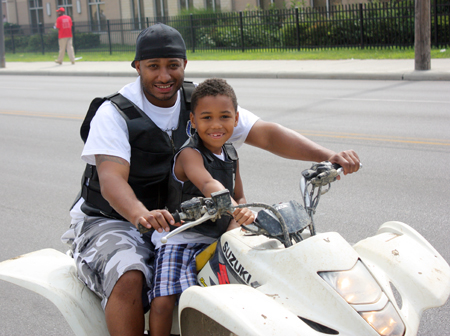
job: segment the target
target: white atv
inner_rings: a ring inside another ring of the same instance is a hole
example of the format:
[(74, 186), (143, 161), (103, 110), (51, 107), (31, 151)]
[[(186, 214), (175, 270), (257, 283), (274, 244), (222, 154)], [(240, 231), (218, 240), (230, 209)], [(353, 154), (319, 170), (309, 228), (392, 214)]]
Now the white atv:
[[(305, 206), (293, 201), (272, 206), (260, 203), (244, 204), (239, 207), (262, 207), (254, 224), (227, 232), (197, 257), (198, 279), (199, 286), (190, 287), (181, 296), (178, 309), (174, 314), (172, 333), (185, 335), (356, 335), (386, 335), (397, 336), (416, 335), (424, 309), (445, 305), (450, 293), (450, 267), (435, 249), (418, 233), (408, 225), (398, 222), (388, 222), (381, 225), (376, 234), (351, 246), (337, 232), (315, 233), (313, 217), (321, 195), (327, 192), (341, 169), (323, 161), (302, 173), (300, 186)], [(100, 299), (78, 280), (73, 259), (52, 249), (45, 249), (2, 262), (0, 266), (0, 278), (39, 293), (53, 302), (63, 314), (76, 335), (108, 335)], [(233, 211), (228, 191), (222, 191), (209, 198), (195, 198), (182, 204), (181, 212), (174, 215), (186, 221), (184, 225), (169, 233), (164, 240), (195, 225)]]

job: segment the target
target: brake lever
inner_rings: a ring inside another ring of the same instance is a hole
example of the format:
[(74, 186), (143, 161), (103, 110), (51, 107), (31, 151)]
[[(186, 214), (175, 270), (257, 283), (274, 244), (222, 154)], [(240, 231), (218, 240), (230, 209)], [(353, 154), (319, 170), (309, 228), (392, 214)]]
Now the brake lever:
[(195, 221), (186, 223), (182, 225), (176, 229), (170, 232), (165, 236), (161, 238), (161, 242), (162, 244), (166, 244), (169, 238), (173, 237), (173, 236), (182, 232), (188, 229), (198, 225), (210, 219), (212, 219), (216, 217), (216, 215), (214, 214), (209, 214), (207, 211), (203, 216), (196, 220)]

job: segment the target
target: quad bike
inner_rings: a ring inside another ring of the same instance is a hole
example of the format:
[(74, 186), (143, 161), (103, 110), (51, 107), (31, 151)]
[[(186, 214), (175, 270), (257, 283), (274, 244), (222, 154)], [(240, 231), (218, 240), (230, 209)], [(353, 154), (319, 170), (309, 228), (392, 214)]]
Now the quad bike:
[[(364, 239), (352, 246), (336, 232), (315, 233), (314, 215), (321, 196), (329, 191), (330, 183), (334, 182), (343, 169), (323, 161), (302, 172), (300, 187), (303, 198), (303, 206), (293, 200), (272, 206), (261, 203), (244, 204), (237, 206), (261, 208), (254, 223), (225, 233), (218, 240), (197, 256), (198, 286), (189, 287), (181, 296), (172, 326), (172, 334), (191, 335), (356, 335), (382, 335), (399, 336), (416, 335), (423, 310), (444, 305), (450, 295), (450, 267), (440, 255), (418, 232), (402, 222), (387, 222), (382, 225), (374, 236)], [(0, 266), (0, 278), (39, 293), (54, 303), (59, 309), (76, 335), (108, 335), (100, 299), (78, 280), (73, 258), (51, 249), (45, 249), (2, 262)], [(215, 193), (209, 198), (194, 198), (182, 204), (180, 212), (173, 215), (179, 219), (186, 223), (163, 238), (163, 243), (178, 233), (209, 220), (214, 220), (236, 208), (231, 203), (228, 190)]]

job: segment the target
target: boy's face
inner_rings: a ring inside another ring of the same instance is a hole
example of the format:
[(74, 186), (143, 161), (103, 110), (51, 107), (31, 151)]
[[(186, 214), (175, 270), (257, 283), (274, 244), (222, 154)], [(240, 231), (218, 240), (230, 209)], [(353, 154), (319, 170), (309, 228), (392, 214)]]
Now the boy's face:
[(208, 148), (212, 153), (221, 154), (221, 148), (225, 142), (229, 140), (233, 133), (234, 127), (237, 126), (239, 113), (234, 108), (231, 98), (221, 95), (215, 96), (207, 96), (199, 99), (196, 107), (194, 113), (191, 113), (190, 116), (192, 127), (196, 129), (206, 148)]

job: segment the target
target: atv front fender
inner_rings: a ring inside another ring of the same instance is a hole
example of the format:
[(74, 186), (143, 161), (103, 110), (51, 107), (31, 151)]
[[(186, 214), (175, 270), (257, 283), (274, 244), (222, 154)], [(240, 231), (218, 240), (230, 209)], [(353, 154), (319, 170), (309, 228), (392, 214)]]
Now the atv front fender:
[(376, 235), (363, 240), (353, 246), (374, 275), (394, 302), (399, 301), (392, 297), (395, 293), (389, 291), (392, 283), (401, 296), (401, 301), (396, 303), (399, 307), (401, 315), (407, 326), (407, 330), (414, 335), (418, 328), (422, 312), (429, 308), (441, 306), (447, 301), (450, 293), (450, 267), (446, 261), (423, 236), (411, 227), (401, 222), (391, 221), (383, 224), (379, 229)]
[(179, 312), (180, 330), (182, 336), (201, 335), (213, 335), (217, 336), (226, 335), (252, 336), (261, 335), (294, 335), (313, 336), (324, 335), (309, 327), (298, 317), (286, 309), (272, 298), (248, 286), (235, 284), (206, 287), (193, 286), (184, 291), (179, 301)]

